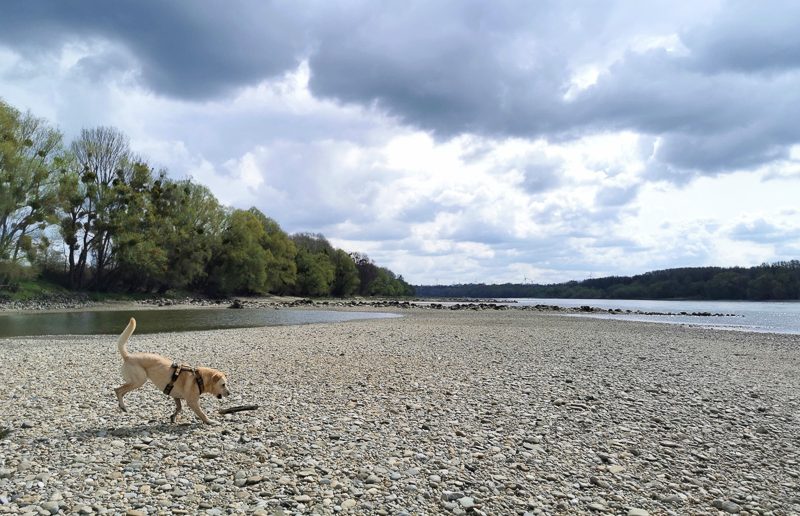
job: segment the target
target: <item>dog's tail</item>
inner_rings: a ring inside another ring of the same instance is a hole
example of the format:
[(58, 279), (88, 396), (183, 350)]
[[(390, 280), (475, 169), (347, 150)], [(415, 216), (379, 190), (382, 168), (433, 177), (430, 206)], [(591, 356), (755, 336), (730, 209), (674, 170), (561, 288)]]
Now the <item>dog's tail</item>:
[(123, 359), (126, 360), (129, 356), (126, 346), (127, 341), (136, 328), (136, 322), (134, 318), (131, 318), (128, 324), (123, 332), (120, 336), (118, 340), (118, 350)]

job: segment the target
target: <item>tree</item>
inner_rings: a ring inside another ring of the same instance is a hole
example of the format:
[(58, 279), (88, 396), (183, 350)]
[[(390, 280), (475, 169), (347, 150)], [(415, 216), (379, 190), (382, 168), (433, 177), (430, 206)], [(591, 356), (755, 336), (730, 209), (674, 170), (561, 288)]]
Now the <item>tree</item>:
[(303, 248), (312, 253), (324, 253), (328, 255), (332, 255), (334, 251), (333, 247), (323, 235), (318, 233), (298, 233), (291, 236), (292, 240), (298, 248)]
[(34, 260), (36, 253), (45, 250), (49, 244), (44, 235), (44, 229), (53, 220), (56, 198), (56, 190), (51, 170), (61, 150), (62, 137), (59, 132), (47, 126), (44, 120), (33, 117), (30, 113), (22, 114), (0, 100), (0, 260), (8, 260), (17, 263), (24, 259), (30, 262)]
[(88, 252), (88, 239), (89, 233), (87, 227), (91, 222), (89, 207), (87, 200), (90, 187), (87, 181), (83, 181), (72, 160), (72, 155), (65, 159), (65, 166), (60, 172), (58, 179), (57, 196), (57, 204), (60, 215), (59, 226), (60, 233), (66, 247), (68, 262), (68, 281), (70, 288), (74, 289), (82, 287)]
[(331, 294), (331, 283), (333, 282), (335, 274), (335, 269), (327, 254), (323, 253), (314, 253), (303, 247), (298, 249), (296, 258), (298, 277), (297, 276), (296, 293), (300, 295), (315, 296), (325, 296)]
[(295, 261), (297, 249), (293, 241), (280, 227), (277, 222), (265, 215), (254, 207), (249, 210), (260, 222), (266, 235), (261, 244), (268, 253), (267, 278), (268, 292), (282, 294), (289, 292), (294, 286), (297, 280), (297, 266)]
[(228, 223), (221, 236), (221, 243), (211, 261), (208, 282), (210, 288), (215, 294), (226, 295), (237, 293), (252, 293), (263, 294), (268, 292), (268, 282), (267, 267), (270, 259), (267, 250), (262, 246), (266, 233), (258, 217), (248, 211), (236, 210), (228, 217)]
[(135, 218), (119, 228), (118, 238), (119, 254), (126, 253), (126, 259), (120, 259), (134, 270), (146, 267), (151, 288), (163, 292), (171, 288), (199, 287), (205, 283), (208, 265), (213, 253), (219, 246), (225, 222), (225, 211), (208, 189), (189, 180), (173, 181), (167, 178), (166, 172), (162, 171), (146, 192), (146, 203), (143, 220), (139, 223), (141, 227), (137, 229)]
[(331, 295), (339, 297), (345, 297), (350, 296), (357, 292), (360, 283), (357, 266), (350, 255), (341, 249), (337, 249), (332, 258), (332, 262), (334, 266), (334, 279), (331, 288)]
[(78, 287), (82, 286), (89, 253), (94, 263), (94, 284), (96, 288), (104, 287), (103, 278), (107, 268), (112, 265), (113, 255), (114, 218), (118, 209), (122, 208), (120, 194), (112, 187), (130, 182), (134, 173), (135, 160), (130, 152), (128, 138), (120, 131), (111, 127), (98, 127), (91, 129), (83, 129), (79, 138), (72, 143), (71, 148), (80, 181), (85, 185), (81, 190), (84, 196), (81, 208), (75, 211), (82, 213), (82, 221), (75, 227), (76, 243), (79, 247), (80, 253), (77, 263), (79, 269), (77, 273)]
[(354, 252), (351, 256), (356, 266), (359, 277), (359, 289), (358, 291), (360, 295), (371, 295), (370, 289), (373, 282), (378, 278), (379, 274), (378, 268), (369, 257), (365, 254)]

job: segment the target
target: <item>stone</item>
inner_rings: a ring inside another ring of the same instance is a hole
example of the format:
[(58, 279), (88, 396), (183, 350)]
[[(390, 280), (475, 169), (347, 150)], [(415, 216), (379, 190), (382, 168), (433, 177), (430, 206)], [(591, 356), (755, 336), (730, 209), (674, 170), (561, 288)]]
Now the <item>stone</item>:
[(733, 502), (726, 500), (715, 500), (712, 502), (712, 506), (722, 511), (732, 514), (737, 514), (741, 511), (741, 507), (737, 504)]
[(458, 500), (458, 501), (460, 505), (463, 509), (469, 509), (474, 507), (475, 505), (474, 499), (471, 497), (465, 496), (459, 499)]
[(647, 510), (640, 508), (630, 508), (627, 513), (627, 516), (650, 516), (649, 512)]
[(343, 510), (347, 510), (352, 508), (356, 506), (358, 502), (354, 499), (347, 499), (341, 503), (341, 507)]
[(610, 487), (610, 484), (604, 480), (596, 476), (592, 476), (589, 480), (590, 484), (595, 485), (602, 488), (607, 489)]

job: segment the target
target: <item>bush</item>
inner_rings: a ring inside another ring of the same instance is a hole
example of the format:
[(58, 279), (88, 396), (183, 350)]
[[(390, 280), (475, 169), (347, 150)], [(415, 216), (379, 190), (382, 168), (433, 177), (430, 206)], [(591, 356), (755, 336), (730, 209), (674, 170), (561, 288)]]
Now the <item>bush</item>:
[(36, 276), (35, 272), (32, 267), (27, 267), (11, 261), (0, 261), (0, 291), (16, 292), (19, 288), (20, 282), (30, 279)]

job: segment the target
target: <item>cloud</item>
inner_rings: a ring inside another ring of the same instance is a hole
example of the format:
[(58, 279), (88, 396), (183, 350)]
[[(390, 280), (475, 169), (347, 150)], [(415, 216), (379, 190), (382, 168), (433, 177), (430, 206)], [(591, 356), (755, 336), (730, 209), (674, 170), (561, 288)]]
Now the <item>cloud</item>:
[(208, 98), (278, 75), (296, 66), (306, 42), (295, 36), (303, 33), (299, 11), (285, 10), (272, 3), (250, 2), (235, 2), (221, 6), (213, 3), (182, 0), (167, 3), (151, 0), (122, 0), (111, 6), (101, 0), (90, 0), (83, 2), (14, 2), (4, 7), (0, 30), (2, 40), (19, 48), (28, 59), (49, 52), (77, 38), (97, 38), (123, 45), (135, 56), (142, 81), (154, 91), (185, 98)]
[(73, 2), (11, 2), (0, 19), (0, 87), (5, 101), (53, 120), (69, 138), (83, 127), (114, 125), (130, 135), (133, 148), (177, 178), (190, 177), (210, 187), (222, 202), (238, 208), (258, 207), (288, 230), (322, 232), (337, 245), (363, 252), (415, 282), (552, 281), (688, 265), (731, 265), (790, 258), (800, 250), (800, 239), (785, 209), (796, 206), (800, 137), (795, 107), (800, 105), (799, 35), (792, 25), (799, 7), (786, 1), (765, 6), (736, 1), (675, 2), (614, 0), (601, 5), (582, 2), (465, 1), (372, 3), (355, 0), (330, 4), (276, 4), (242, 0), (225, 6), (209, 2)]
[(633, 186), (624, 187), (612, 186), (604, 188), (598, 191), (595, 197), (596, 204), (606, 207), (609, 206), (619, 206), (627, 204), (634, 199), (638, 191), (638, 185), (631, 185)]
[[(83, 2), (15, 2), (6, 7), (0, 26), (0, 40), (14, 47), (29, 61), (85, 41), (104, 42), (115, 51), (86, 57), (74, 70), (88, 78), (123, 68), (148, 91), (188, 100), (228, 98), (295, 71), (300, 63), (307, 63), (309, 91), (313, 96), (380, 111), (412, 127), (432, 132), (440, 141), (467, 133), (493, 138), (517, 137), (558, 141), (604, 131), (631, 131), (660, 137), (651, 178), (681, 183), (696, 176), (751, 168), (786, 157), (788, 147), (800, 141), (800, 130), (786, 107), (800, 103), (800, 39), (792, 21), (798, 18), (798, 7), (789, 1), (761, 6), (742, 1), (708, 2), (679, 6), (666, 2), (644, 6), (624, 0), (598, 5), (555, 2), (534, 5), (521, 1), (479, 2), (410, 2), (377, 4), (355, 1), (338, 5), (290, 6), (244, 1), (222, 7), (209, 2), (117, 2), (112, 8), (98, 0)], [(535, 190), (537, 174), (526, 174)]]
[(693, 50), (693, 59), (695, 66), (714, 73), (727, 72), (772, 74), (800, 68), (800, 35), (797, 30), (796, 21), (800, 16), (800, 5), (795, 2), (784, 2), (754, 3), (741, 0), (729, 1), (725, 9), (721, 9), (710, 27), (696, 27), (689, 30), (683, 36), (687, 43)]
[(730, 229), (729, 233), (730, 237), (736, 240), (741, 240), (763, 244), (779, 244), (787, 242), (800, 240), (800, 226), (785, 227), (769, 222), (762, 218), (739, 223)]

